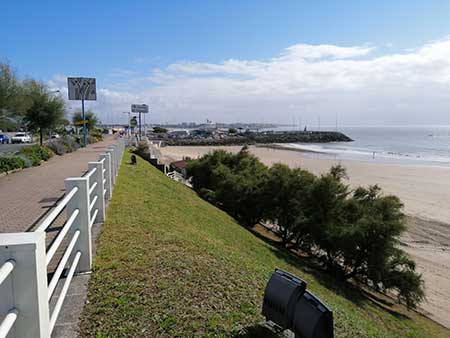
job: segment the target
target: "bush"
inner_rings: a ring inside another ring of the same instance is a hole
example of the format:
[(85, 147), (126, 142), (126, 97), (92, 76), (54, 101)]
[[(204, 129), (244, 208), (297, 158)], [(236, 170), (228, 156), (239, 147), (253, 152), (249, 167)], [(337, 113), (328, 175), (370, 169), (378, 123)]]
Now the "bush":
[(23, 155), (26, 156), (31, 162), (33, 167), (34, 166), (39, 166), (41, 161), (41, 160), (35, 150), (35, 149), (31, 148), (34, 146), (30, 147), (25, 147), (21, 149), (18, 153)]
[(145, 158), (149, 156), (150, 150), (148, 144), (146, 141), (140, 141), (138, 144), (138, 145), (134, 152), (138, 155)]
[(90, 131), (90, 136), (92, 136), (92, 140), (94, 141), (89, 143), (92, 143), (99, 142), (103, 140), (103, 135), (102, 130), (98, 129), (94, 129)]
[(59, 141), (63, 144), (66, 149), (66, 152), (71, 152), (75, 151), (81, 147), (82, 146), (71, 137), (67, 136), (65, 137), (63, 137), (58, 140)]
[(37, 145), (32, 145), (34, 146), (25, 147), (21, 149), (18, 153), (18, 154), (23, 155), (28, 158), (31, 162), (32, 166), (39, 166), (41, 162), (42, 161), (46, 161), (51, 158), (53, 154), (49, 148)]
[(277, 164), (269, 169), (263, 164), (244, 147), (238, 154), (232, 154), (221, 150), (215, 151), (188, 163), (187, 172), (192, 178), (193, 187), (202, 197), (222, 208), (246, 226), (252, 226), (263, 219), (267, 219), (278, 225), (284, 245), (292, 246), (316, 255), (330, 274), (341, 280), (353, 278), (379, 291), (393, 290), (398, 298), (399, 302), (405, 303), (408, 308), (415, 307), (424, 297), (422, 277), (415, 270), (415, 263), (399, 248), (399, 238), (406, 228), (402, 211), (403, 204), (396, 196), (382, 195), (381, 190), (377, 185), (366, 188), (361, 187), (351, 191), (345, 181), (347, 177), (345, 169), (340, 166), (332, 167), (329, 172), (318, 177), (309, 172), (299, 169), (291, 169), (285, 165)]
[(168, 129), (161, 127), (157, 126), (153, 128), (153, 132), (156, 133), (167, 133), (168, 131)]
[(24, 161), (24, 168), (28, 168), (33, 166), (33, 164), (31, 160), (24, 154), (21, 154), (19, 153), (15, 155)]
[(47, 143), (46, 146), (48, 148), (56, 154), (59, 155), (64, 155), (64, 154), (72, 152), (80, 148), (80, 146), (73, 138), (68, 136), (64, 136), (64, 137), (57, 139), (52, 140)]
[(52, 150), (55, 154), (60, 155), (64, 155), (67, 151), (67, 149), (62, 141), (56, 140), (52, 140), (46, 144), (47, 147)]
[(17, 156), (7, 156), (9, 157), (3, 156), (5, 157), (0, 157), (0, 172), (7, 172), (15, 169), (24, 168), (25, 164), (24, 160)]
[(86, 143), (89, 144), (93, 144), (97, 142), (98, 142), (98, 140), (96, 136), (91, 135), (87, 135), (86, 139)]
[(263, 203), (264, 189), (268, 175), (267, 167), (262, 164), (255, 156), (249, 153), (247, 148), (243, 147), (241, 151), (235, 155), (219, 151), (206, 155), (200, 162), (192, 161), (188, 166), (188, 175), (194, 175), (193, 186), (202, 196), (226, 211), (246, 226), (252, 226), (261, 221), (264, 215), (264, 208)]

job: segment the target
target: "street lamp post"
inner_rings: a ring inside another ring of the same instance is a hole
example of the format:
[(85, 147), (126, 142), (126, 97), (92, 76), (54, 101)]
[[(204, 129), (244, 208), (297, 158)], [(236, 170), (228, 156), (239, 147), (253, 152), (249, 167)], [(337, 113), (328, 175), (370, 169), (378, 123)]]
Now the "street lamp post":
[(85, 120), (85, 110), (84, 103), (89, 86), (85, 86), (84, 91), (82, 95), (82, 111), (83, 129), (83, 142), (85, 148), (87, 144), (87, 130)]

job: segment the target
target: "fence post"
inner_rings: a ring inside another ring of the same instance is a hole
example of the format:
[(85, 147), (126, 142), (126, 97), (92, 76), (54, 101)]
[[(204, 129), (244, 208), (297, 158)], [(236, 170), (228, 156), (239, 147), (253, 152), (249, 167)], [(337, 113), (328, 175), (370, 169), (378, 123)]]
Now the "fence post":
[(74, 252), (81, 251), (82, 254), (76, 270), (77, 273), (90, 271), (92, 264), (92, 246), (90, 226), (90, 215), (89, 208), (90, 204), (89, 191), (89, 177), (83, 177), (79, 178), (69, 178), (65, 180), (66, 193), (70, 191), (75, 187), (79, 189), (66, 206), (67, 216), (70, 217), (75, 210), (78, 209), (79, 213), (69, 231), (67, 238), (71, 238), (76, 230), (80, 230), (80, 235), (74, 248)]
[(112, 184), (111, 179), (111, 154), (109, 153), (105, 153), (100, 155), (100, 159), (103, 160), (101, 159), (105, 160), (103, 161), (105, 173), (104, 177), (106, 181), (104, 185), (106, 190), (105, 199), (106, 200), (110, 200), (112, 196), (111, 185)]
[(50, 337), (49, 316), (49, 306), (48, 301), (45, 232), (28, 232), (26, 233), (20, 233), (0, 234), (0, 267), (7, 260), (13, 260), (15, 264), (13, 269), (0, 287), (0, 318), (4, 318), (9, 311), (13, 309), (17, 310), (18, 314), (17, 318), (12, 327), (8, 337), (15, 337), (46, 338)]
[[(118, 152), (118, 148), (116, 144), (111, 146), (110, 145), (110, 149), (114, 150), (113, 151), (114, 157), (114, 176), (117, 176), (118, 172), (118, 168), (117, 163), (118, 165), (118, 159), (119, 155)], [(114, 183), (116, 179), (114, 177)]]
[(109, 147), (106, 152), (110, 154), (111, 158), (111, 181), (113, 186), (115, 184), (116, 176), (115, 161), (116, 163), (115, 155), (116, 155), (113, 147)]
[(93, 201), (94, 196), (98, 196), (95, 202), (91, 214), (90, 212), (90, 217), (92, 217), (94, 209), (98, 209), (97, 215), (93, 221), (91, 218), (91, 223), (100, 223), (104, 222), (105, 216), (105, 198), (104, 187), (103, 162), (88, 162), (88, 169), (89, 171), (95, 168), (97, 169), (90, 177), (90, 186), (89, 188), (90, 190), (95, 181), (97, 184), (93, 190), (90, 196), (90, 200)]
[(125, 147), (124, 146), (124, 141), (125, 140), (121, 139), (119, 141), (119, 155), (118, 166), (118, 170), (119, 170), (123, 156)]

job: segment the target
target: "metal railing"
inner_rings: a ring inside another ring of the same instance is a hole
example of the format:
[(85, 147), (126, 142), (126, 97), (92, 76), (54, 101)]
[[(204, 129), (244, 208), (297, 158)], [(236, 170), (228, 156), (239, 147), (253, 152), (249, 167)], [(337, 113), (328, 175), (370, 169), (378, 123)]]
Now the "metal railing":
[[(92, 238), (91, 229), (94, 224), (103, 222), (105, 218), (105, 202), (110, 199), (126, 143), (120, 138), (117, 143), (107, 149), (105, 153), (101, 154), (98, 161), (88, 163), (88, 171), (83, 177), (69, 178), (65, 180), (66, 194), (33, 232), (0, 234), (0, 338), (19, 337), (50, 338), (74, 275), (90, 271), (92, 266)], [(52, 227), (59, 216), (65, 210), (67, 219), (47, 250), (46, 245), (46, 230)], [(47, 269), (52, 260), (54, 260), (66, 238), (67, 244), (49, 282), (47, 278)], [(64, 271), (68, 268), (64, 283), (51, 313), (49, 304)]]
[(185, 180), (182, 174), (176, 171), (170, 171), (172, 172), (168, 172), (166, 175), (173, 180), (180, 182), (184, 182)]

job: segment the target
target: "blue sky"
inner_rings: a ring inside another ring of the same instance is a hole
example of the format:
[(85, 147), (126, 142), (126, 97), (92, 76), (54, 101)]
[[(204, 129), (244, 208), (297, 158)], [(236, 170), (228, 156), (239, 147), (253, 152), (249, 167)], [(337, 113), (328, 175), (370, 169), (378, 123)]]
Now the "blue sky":
[[(258, 79), (248, 62), (267, 62), (287, 53), (287, 48), (298, 45), (372, 48), (369, 52), (350, 56), (353, 61), (363, 61), (365, 57), (375, 62), (379, 57), (410, 53), (436, 41), (447, 39), (450, 33), (450, 1), (273, 1), (259, 0), (237, 1), (33, 1), (14, 1), (4, 0), (0, 17), (0, 59), (13, 65), (21, 76), (30, 76), (60, 87), (65, 76), (96, 76), (99, 88), (105, 89), (112, 98), (122, 94), (129, 99), (149, 100), (161, 113), (160, 119), (176, 120), (183, 117), (202, 120), (208, 116), (221, 120), (239, 117), (250, 121), (258, 117), (262, 107), (242, 97), (228, 96), (230, 107), (214, 112), (214, 97), (220, 105), (226, 102), (217, 96), (220, 88), (210, 94), (208, 107), (204, 107), (194, 96), (179, 98), (179, 94), (190, 84), (198, 86), (198, 90), (222, 85), (229, 77), (239, 77), (241, 81), (226, 84), (225, 89), (246, 88), (248, 84), (245, 80), (251, 77)], [(205, 67), (222, 65), (229, 60), (239, 60), (241, 68), (248, 67), (245, 72), (226, 69), (206, 73), (209, 83), (200, 83)], [(302, 102), (294, 102), (307, 117), (314, 111), (322, 111), (325, 116), (335, 116), (336, 112), (328, 112), (329, 108), (321, 106), (320, 102), (304, 110), (308, 97), (304, 96)], [(126, 106), (128, 102), (105, 100), (98, 109), (108, 111), (109, 116), (114, 113), (114, 106)], [(292, 105), (288, 91), (274, 99), (273, 105)], [(342, 106), (345, 111), (349, 105), (368, 111), (363, 102), (356, 101)], [(271, 122), (276, 116), (273, 108), (263, 112), (264, 118)], [(333, 52), (322, 57), (350, 60)], [(195, 69), (180, 69), (180, 64), (195, 63)], [(286, 85), (288, 89), (297, 88), (300, 79)], [(401, 113), (398, 121), (390, 120), (385, 123), (399, 123), (406, 116)], [(322, 96), (335, 97), (335, 93), (321, 92)], [(440, 115), (432, 122), (445, 123)], [(178, 106), (166, 102), (176, 100), (180, 99)], [(288, 112), (282, 119), (292, 121)], [(348, 114), (349, 123), (357, 116)], [(304, 70), (295, 68), (301, 75)], [(405, 99), (413, 94), (405, 93)], [(304, 60), (303, 53), (297, 58)]]

